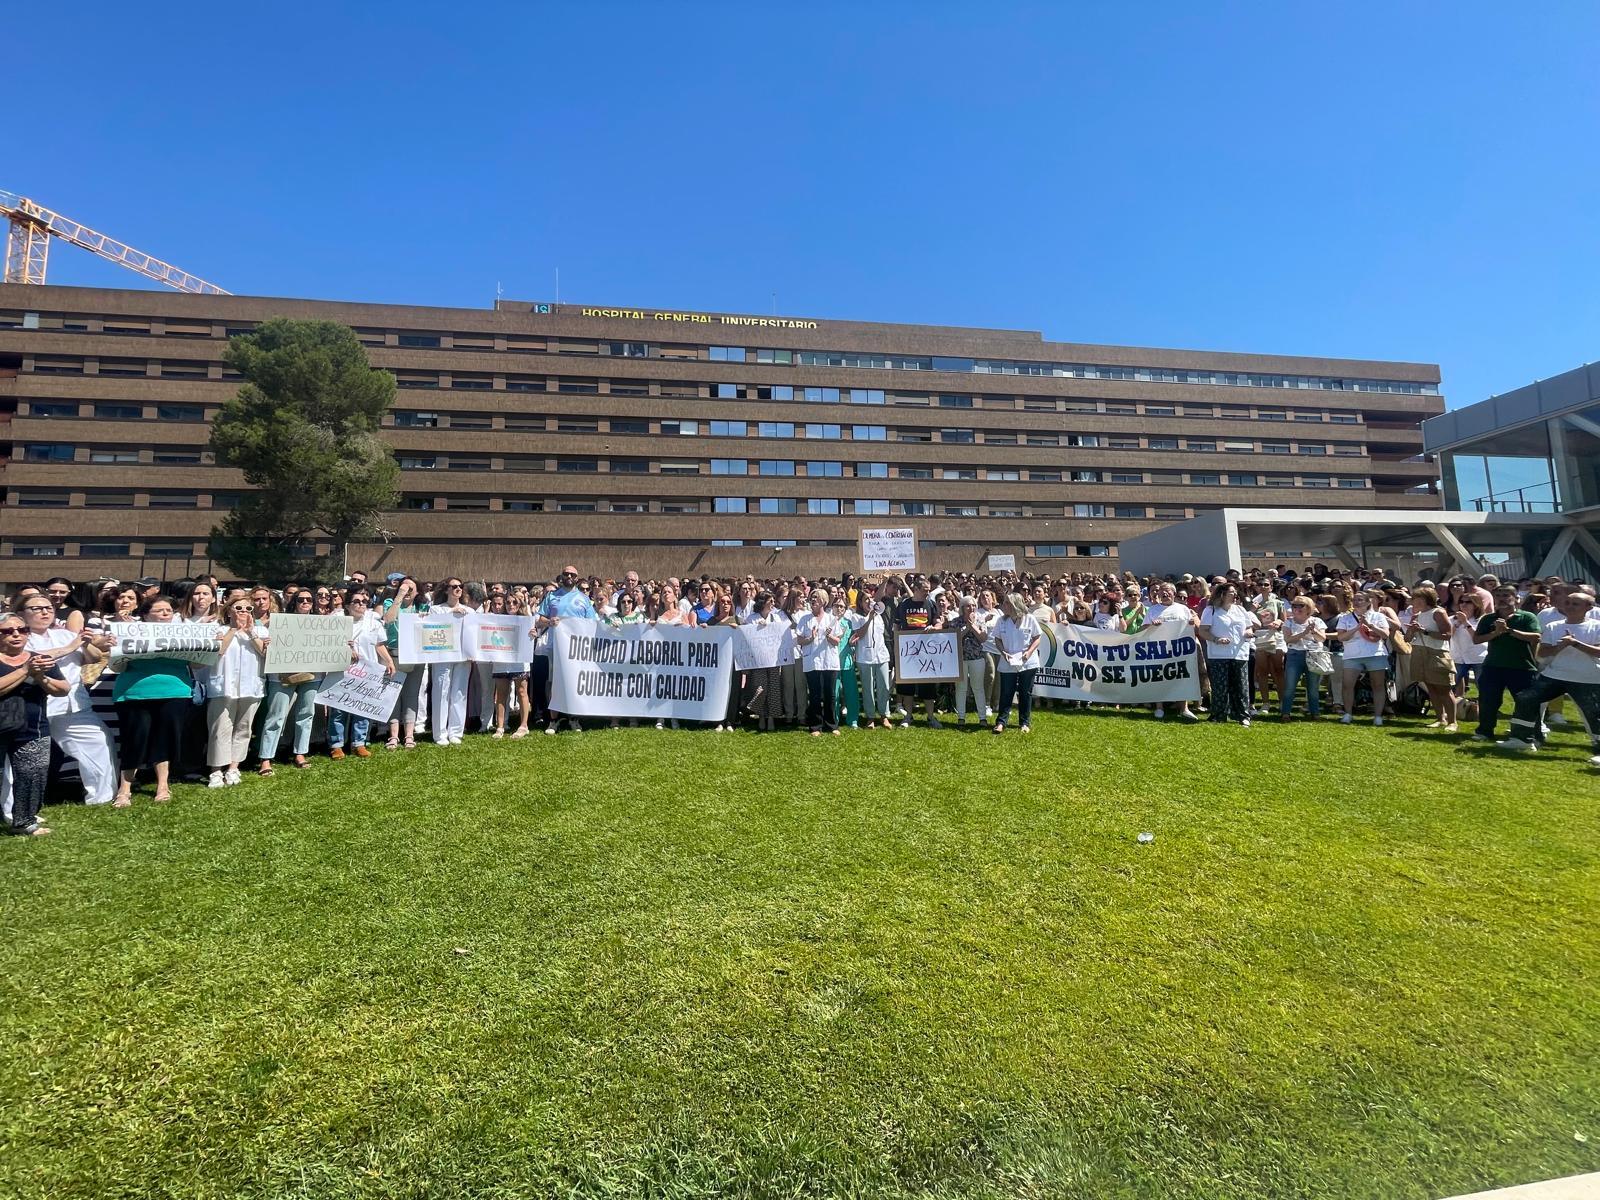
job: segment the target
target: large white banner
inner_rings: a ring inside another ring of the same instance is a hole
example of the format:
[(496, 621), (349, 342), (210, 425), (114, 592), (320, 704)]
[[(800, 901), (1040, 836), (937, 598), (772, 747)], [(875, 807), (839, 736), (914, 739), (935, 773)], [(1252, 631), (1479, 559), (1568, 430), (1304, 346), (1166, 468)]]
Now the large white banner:
[(315, 700), (316, 704), (343, 711), (378, 722), (388, 721), (406, 678), (403, 672), (387, 678), (382, 667), (363, 663), (353, 663), (340, 675), (330, 675), (322, 682)]
[(469, 659), (474, 661), (507, 664), (528, 664), (533, 657), (534, 645), (530, 635), (534, 617), (479, 612), (463, 618), (463, 649)]
[(552, 681), (550, 708), (565, 715), (664, 718), (720, 722), (726, 714), (733, 664), (734, 628), (723, 626), (702, 627), (635, 625), (610, 628), (591, 619), (564, 618), (551, 631)]
[(745, 671), (777, 667), (794, 662), (797, 657), (792, 625), (787, 619), (777, 619), (764, 626), (750, 624), (738, 626), (733, 644), (735, 670)]
[(343, 672), (350, 663), (353, 622), (351, 616), (303, 615), (284, 612), (272, 615), (268, 628), (269, 638), (264, 672), (269, 675), (281, 674)]
[(1110, 703), (1151, 703), (1201, 699), (1198, 642), (1185, 624), (1159, 623), (1136, 634), (1113, 633), (1070, 624), (1044, 624), (1040, 649), (1041, 667), (1035, 679), (1034, 695), (1039, 696)]
[(201, 665), (215, 665), (219, 656), (218, 644), (224, 627), (213, 623), (166, 623), (135, 621), (110, 623), (111, 632), (117, 643), (111, 654), (113, 665), (120, 660), (160, 657), (170, 658)]
[(399, 619), (397, 630), (400, 663), (409, 666), (438, 662), (451, 663), (464, 661), (467, 657), (462, 644), (462, 619), (443, 613), (438, 615), (428, 614), (402, 613)]

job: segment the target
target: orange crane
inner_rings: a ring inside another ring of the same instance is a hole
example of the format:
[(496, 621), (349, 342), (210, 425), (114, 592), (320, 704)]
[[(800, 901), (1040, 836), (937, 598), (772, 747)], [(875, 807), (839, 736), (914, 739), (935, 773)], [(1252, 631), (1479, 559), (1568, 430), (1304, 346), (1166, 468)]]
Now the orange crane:
[(0, 190), (0, 213), (9, 223), (5, 260), (4, 283), (44, 284), (50, 237), (57, 237), (117, 264), (180, 291), (192, 293), (227, 295), (225, 290), (176, 267), (15, 194)]

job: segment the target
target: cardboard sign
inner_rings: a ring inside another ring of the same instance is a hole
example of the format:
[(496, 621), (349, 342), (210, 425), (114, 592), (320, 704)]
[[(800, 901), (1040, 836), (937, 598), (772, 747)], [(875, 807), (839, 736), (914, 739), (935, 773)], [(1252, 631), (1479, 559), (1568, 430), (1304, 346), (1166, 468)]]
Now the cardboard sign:
[(1015, 554), (992, 554), (987, 557), (987, 571), (992, 572), (1011, 572), (1016, 570)]
[(381, 666), (357, 663), (349, 665), (342, 674), (327, 676), (316, 695), (316, 704), (343, 711), (378, 722), (388, 722), (406, 678), (403, 672), (387, 678)]
[(957, 630), (939, 630), (928, 632), (900, 632), (896, 634), (896, 682), (911, 683), (942, 682), (956, 681), (960, 678), (961, 662)]
[(473, 661), (509, 664), (528, 664), (534, 656), (534, 643), (530, 636), (534, 618), (505, 614), (475, 613), (461, 620), (463, 647), (467, 658)]
[(916, 570), (916, 530), (911, 527), (864, 529), (860, 530), (861, 570), (863, 574), (873, 572), (903, 572)]
[(792, 627), (790, 621), (779, 619), (764, 626), (744, 625), (736, 628), (733, 646), (735, 670), (745, 671), (776, 667), (794, 662), (797, 656)]
[[(117, 660), (163, 657), (206, 666), (215, 665), (219, 657), (218, 644), (224, 627), (213, 623), (165, 623), (135, 621), (111, 623), (110, 630), (117, 643), (111, 654), (114, 669)], [(343, 658), (348, 662), (348, 647)]]
[(353, 630), (352, 617), (308, 614), (277, 613), (273, 615), (268, 626), (268, 642), (265, 669), (267, 675), (306, 673), (342, 673), (350, 663), (350, 642)]
[(462, 644), (463, 619), (444, 614), (425, 614), (405, 613), (400, 615), (398, 626), (399, 663), (410, 666), (436, 662), (449, 663), (465, 661), (467, 656)]

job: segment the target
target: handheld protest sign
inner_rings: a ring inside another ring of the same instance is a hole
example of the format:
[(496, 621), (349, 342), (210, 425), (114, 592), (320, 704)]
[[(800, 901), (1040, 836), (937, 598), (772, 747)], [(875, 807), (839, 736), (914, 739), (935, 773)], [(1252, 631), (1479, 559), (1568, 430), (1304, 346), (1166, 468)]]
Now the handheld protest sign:
[(927, 632), (900, 632), (896, 634), (895, 683), (954, 682), (960, 680), (961, 662), (957, 630), (939, 630)]
[(862, 574), (916, 571), (916, 531), (914, 527), (894, 528), (861, 528), (859, 539)]

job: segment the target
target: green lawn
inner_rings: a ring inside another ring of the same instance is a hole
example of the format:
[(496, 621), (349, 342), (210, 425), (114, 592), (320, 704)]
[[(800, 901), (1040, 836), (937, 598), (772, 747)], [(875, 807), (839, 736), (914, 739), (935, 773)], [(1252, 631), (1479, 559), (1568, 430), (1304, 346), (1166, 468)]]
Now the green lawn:
[(1159, 726), (1140, 714), (1047, 714), (1029, 737), (882, 730), (840, 738), (631, 730), (385, 753), (219, 791), (182, 787), (169, 807), (52, 810), (55, 837), (1, 844), (0, 888), (11, 933), (0, 953), (8, 1036), (0, 1053), (0, 1196), (488, 1197), (549, 1195), (1428, 1197), (1600, 1168), (1600, 790), (1579, 736), (1558, 735), (1553, 752), (1521, 760), (1409, 725)]

